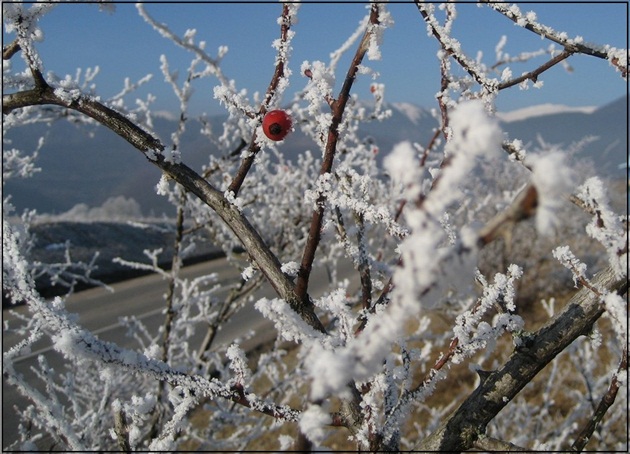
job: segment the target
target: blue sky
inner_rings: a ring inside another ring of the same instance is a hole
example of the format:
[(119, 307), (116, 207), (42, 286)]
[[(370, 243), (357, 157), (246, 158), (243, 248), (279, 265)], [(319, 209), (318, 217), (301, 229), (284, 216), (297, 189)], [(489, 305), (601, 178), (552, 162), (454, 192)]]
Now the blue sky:
[[(46, 39), (38, 46), (46, 70), (61, 75), (74, 74), (77, 68), (99, 66), (101, 71), (96, 80), (99, 94), (105, 99), (121, 90), (126, 75), (134, 81), (151, 72), (155, 78), (138, 94), (144, 97), (148, 91), (159, 98), (153, 109), (177, 112), (177, 101), (161, 76), (159, 56), (165, 53), (172, 67), (185, 74), (191, 55), (159, 35), (140, 18), (133, 4), (117, 4), (114, 13), (100, 11), (95, 4), (60, 4), (40, 21)], [(180, 35), (188, 28), (196, 28), (198, 40), (205, 40), (212, 55), (221, 44), (230, 47), (222, 66), (227, 77), (235, 80), (238, 88), (246, 88), (250, 94), (256, 91), (264, 92), (273, 73), (275, 52), (270, 43), (280, 35), (276, 20), (282, 7), (274, 3), (261, 4), (155, 3), (146, 5), (148, 13)], [(380, 73), (379, 81), (386, 85), (386, 100), (393, 102), (409, 102), (428, 108), (436, 107), (435, 94), (439, 88), (439, 69), (436, 62), (437, 42), (427, 35), (426, 28), (415, 6), (409, 3), (387, 5), (396, 24), (385, 32), (381, 60), (363, 62)], [(498, 110), (507, 111), (543, 103), (554, 103), (575, 106), (604, 105), (626, 94), (626, 84), (605, 60), (578, 55), (568, 59), (575, 71), (569, 74), (559, 66), (543, 74), (544, 88), (523, 91), (516, 87), (500, 93), (497, 102)], [(300, 9), (290, 66), (293, 71), (289, 93), (302, 88), (306, 81), (298, 69), (304, 60), (329, 62), (329, 53), (338, 48), (354, 31), (367, 10), (362, 2), (346, 4), (303, 4)], [(580, 35), (588, 42), (626, 48), (628, 39), (627, 20), (627, 4), (623, 3), (518, 3), (522, 11), (536, 10), (540, 22), (573, 36)], [(473, 58), (482, 49), (487, 64), (494, 64), (494, 48), (502, 35), (507, 35), (508, 40), (505, 50), (512, 55), (547, 47), (550, 43), (520, 27), (488, 8), (470, 4), (458, 4), (458, 16), (452, 34), (462, 42), (464, 51)], [(211, 93), (216, 81), (208, 79), (197, 84), (191, 114), (223, 112)], [(369, 99), (370, 76), (360, 76), (353, 91), (361, 98)], [(533, 69), (544, 59), (512, 66), (514, 75)], [(338, 65), (337, 88), (341, 85), (350, 55)], [(4, 41), (13, 37), (3, 34)]]

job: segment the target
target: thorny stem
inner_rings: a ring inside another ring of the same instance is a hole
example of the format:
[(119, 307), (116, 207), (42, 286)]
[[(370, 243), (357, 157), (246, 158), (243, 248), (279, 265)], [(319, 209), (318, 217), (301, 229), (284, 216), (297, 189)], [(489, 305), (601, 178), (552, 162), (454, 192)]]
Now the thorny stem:
[[(338, 98), (331, 104), (332, 116), (331, 124), (328, 131), (328, 138), (320, 172), (320, 176), (331, 173), (339, 135), (339, 130), (346, 104), (350, 96), (350, 91), (354, 82), (358, 69), (367, 51), (369, 42), (372, 32), (370, 25), (368, 25), (349, 68)], [(320, 196), (317, 201), (317, 207), (313, 214), (308, 236), (296, 282), (296, 293), (299, 298), (304, 299), (307, 293), (310, 274), (315, 256), (320, 240), (321, 230), (325, 208), (325, 196)], [(378, 23), (379, 5), (373, 2), (368, 23), (373, 25)]]
[[(277, 62), (273, 76), (267, 89), (264, 101), (261, 106), (258, 114), (261, 119), (265, 114), (269, 106), (269, 102), (273, 99), (280, 81), (284, 76), (285, 70), (285, 63), (283, 49), (287, 42), (291, 22), (289, 14), (289, 5), (285, 3), (282, 10), (282, 17), (280, 29), (280, 37), (281, 43), (279, 47)], [(260, 149), (257, 143), (257, 134), (254, 129), (246, 155), (241, 162), (241, 164), (228, 188), (236, 197)]]

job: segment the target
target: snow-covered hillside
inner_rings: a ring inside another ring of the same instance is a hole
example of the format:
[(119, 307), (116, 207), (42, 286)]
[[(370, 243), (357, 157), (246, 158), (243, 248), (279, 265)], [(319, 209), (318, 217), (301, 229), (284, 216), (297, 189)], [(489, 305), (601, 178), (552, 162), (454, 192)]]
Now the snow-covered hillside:
[(531, 106), (507, 112), (497, 112), (496, 115), (500, 120), (506, 123), (525, 120), (530, 118), (551, 115), (567, 113), (578, 113), (591, 114), (597, 110), (597, 106), (590, 106), (574, 107), (556, 104), (547, 103), (545, 104)]

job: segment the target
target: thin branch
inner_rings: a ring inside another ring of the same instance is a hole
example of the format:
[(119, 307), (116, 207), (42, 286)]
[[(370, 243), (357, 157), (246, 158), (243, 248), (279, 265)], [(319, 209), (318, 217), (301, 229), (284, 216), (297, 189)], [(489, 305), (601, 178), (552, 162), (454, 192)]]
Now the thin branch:
[(315, 314), (312, 304), (306, 304), (302, 301), (310, 301), (310, 298), (301, 298), (296, 296), (294, 284), (287, 275), (282, 272), (280, 262), (244, 215), (236, 207), (226, 200), (224, 195), (186, 165), (178, 163), (168, 163), (160, 155), (154, 163), (173, 179), (184, 186), (214, 210), (226, 223), (239, 239), (246, 250), (274, 288), (279, 297), (285, 300), (310, 326), (321, 332), (325, 332), (325, 329)]
[(259, 275), (254, 279), (249, 281), (241, 280), (237, 287), (231, 289), (229, 293), (223, 301), (218, 311), (216, 316), (207, 327), (206, 335), (197, 350), (197, 361), (200, 365), (203, 362), (204, 356), (214, 345), (213, 344), (220, 327), (240, 306), (234, 304), (239, 300), (244, 301), (246, 297), (258, 289), (262, 283), (263, 275)]
[[(489, 80), (483, 75), (476, 71), (474, 62), (464, 55), (461, 50), (459, 42), (450, 37), (447, 37), (445, 31), (429, 13), (425, 7), (424, 3), (417, 0), (414, 3), (425, 21), (430, 27), (432, 33), (438, 41), (443, 49), (448, 55), (452, 56), (457, 63), (480, 85), (489, 91), (493, 91)], [(444, 85), (444, 79), (441, 84)]]
[(157, 139), (121, 114), (90, 97), (85, 95), (77, 95), (64, 89), (54, 89), (45, 83), (45, 86), (20, 92), (3, 95), (3, 114), (7, 114), (18, 108), (37, 105), (57, 105), (83, 113), (112, 130), (126, 140), (136, 148), (145, 153), (150, 151), (157, 152), (164, 150), (164, 145)]
[(618, 69), (624, 79), (628, 74), (628, 66), (622, 66), (618, 58), (609, 58), (609, 54), (602, 48), (598, 48), (559, 35), (556, 31), (549, 27), (529, 20), (527, 16), (523, 16), (518, 8), (513, 8), (505, 3), (486, 0), (477, 0), (487, 5), (519, 25), (532, 32), (563, 46), (564, 50), (573, 53), (579, 53), (607, 60)]
[(162, 361), (167, 362), (170, 345), (170, 336), (175, 316), (174, 304), (176, 281), (181, 264), (181, 259), (180, 254), (183, 237), (184, 221), (184, 208), (187, 198), (187, 193), (184, 188), (180, 188), (179, 200), (177, 208), (176, 231), (173, 247), (174, 249), (171, 264), (171, 269), (166, 296), (166, 312), (163, 325), (162, 340)]
[(500, 83), (497, 89), (500, 90), (511, 87), (520, 83), (528, 79), (536, 82), (539, 75), (552, 67), (568, 58), (575, 53), (571, 51), (566, 49), (565, 50), (542, 65), (534, 70), (526, 73), (518, 77), (511, 80)]
[(505, 3), (500, 3), (487, 0), (477, 0), (487, 5), (491, 8), (500, 13), (514, 22), (528, 30), (533, 32), (562, 46), (573, 53), (580, 53), (593, 56), (604, 59), (608, 58), (607, 53), (593, 47), (560, 36), (553, 30), (549, 27), (530, 21), (525, 16), (515, 13), (517, 12)]
[[(347, 102), (350, 96), (350, 91), (354, 82), (358, 69), (367, 51), (372, 32), (372, 26), (378, 23), (379, 7), (378, 3), (372, 3), (368, 25), (349, 68), (338, 97), (332, 104), (332, 119), (329, 129), (325, 152), (320, 171), (320, 176), (331, 172), (336, 151), (337, 143), (339, 136), (339, 128)], [(297, 278), (296, 287), (296, 294), (302, 299), (307, 293), (309, 279), (316, 251), (320, 241), (320, 236), (325, 207), (325, 201), (324, 196), (320, 196), (317, 201), (317, 208), (313, 213), (312, 219)]]
[(607, 391), (602, 398), (593, 415), (586, 423), (577, 437), (571, 448), (572, 451), (582, 452), (595, 430), (602, 420), (607, 411), (614, 402), (620, 386), (619, 382), (617, 378), (620, 373), (627, 373), (628, 365), (628, 352), (627, 345), (622, 353), (622, 358), (618, 370), (613, 376), (611, 382)]
[(372, 304), (372, 281), (369, 260), (366, 248), (366, 242), (364, 236), (365, 232), (364, 217), (362, 213), (356, 213), (355, 211), (354, 215), (357, 226), (357, 242), (359, 251), (358, 262), (358, 269), (360, 277), (362, 292), (362, 305), (363, 309), (369, 309)]
[[(258, 114), (259, 118), (263, 117), (267, 111), (270, 102), (276, 92), (280, 80), (284, 77), (285, 71), (285, 60), (283, 56), (283, 50), (287, 42), (291, 21), (289, 15), (290, 10), (289, 5), (285, 3), (283, 6), (281, 21), (280, 34), (281, 45), (279, 45), (277, 62), (273, 76), (267, 89), (264, 101), (261, 106)], [(240, 166), (227, 190), (233, 192), (236, 197), (260, 149), (257, 143), (257, 134), (255, 129), (250, 140), (247, 154), (243, 159)]]

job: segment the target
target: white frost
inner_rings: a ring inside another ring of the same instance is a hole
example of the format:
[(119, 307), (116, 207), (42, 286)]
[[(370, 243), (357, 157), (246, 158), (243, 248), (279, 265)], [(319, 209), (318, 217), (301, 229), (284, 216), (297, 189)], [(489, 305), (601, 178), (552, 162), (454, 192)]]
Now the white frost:
[(538, 197), (538, 203), (536, 211), (536, 227), (539, 233), (546, 235), (550, 235), (554, 233), (559, 221), (556, 213), (563, 203), (563, 199), (571, 190), (573, 185), (574, 173), (566, 163), (565, 155), (559, 152), (554, 151), (544, 155), (527, 155), (526, 164), (530, 164), (533, 172), (532, 177), (532, 181), (536, 189)]
[(302, 413), (299, 424), (300, 429), (314, 444), (320, 444), (324, 439), (326, 434), (325, 427), (332, 422), (329, 414), (323, 410), (321, 406), (312, 404)]

